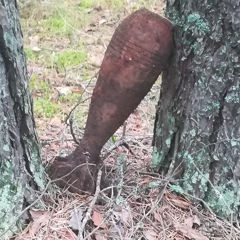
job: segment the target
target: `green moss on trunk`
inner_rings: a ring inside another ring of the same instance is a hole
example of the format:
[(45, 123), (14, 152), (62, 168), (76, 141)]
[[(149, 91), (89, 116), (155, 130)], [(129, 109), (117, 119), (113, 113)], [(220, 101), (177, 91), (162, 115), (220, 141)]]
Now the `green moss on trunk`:
[[(155, 129), (155, 146), (154, 161), (155, 171), (163, 170), (168, 173), (173, 168), (174, 176), (178, 183), (174, 188), (191, 195), (195, 198), (202, 198), (217, 214), (227, 217), (238, 211), (240, 195), (239, 186), (240, 168), (239, 159), (240, 145), (238, 140), (240, 136), (240, 83), (239, 79), (240, 73), (240, 47), (239, 43), (240, 35), (240, 21), (236, 14), (240, 10), (240, 6), (233, 1), (211, 0), (198, 1), (190, 0), (169, 0), (167, 4), (166, 15), (172, 22), (174, 26), (174, 39), (175, 45), (168, 69), (164, 74), (161, 92), (159, 107), (157, 114), (158, 119)], [(173, 121), (169, 121), (170, 116)]]
[(21, 27), (19, 21), (18, 12), (15, 0), (3, 0), (0, 6), (0, 13), (1, 17), (0, 22), (0, 86), (0, 113), (0, 167), (1, 171), (0, 178), (0, 239), (14, 234), (21, 227), (25, 220), (27, 215), (20, 215), (24, 207), (32, 202), (34, 198), (34, 189), (43, 189), (45, 185), (44, 169), (41, 163), (40, 149), (35, 129), (35, 124), (33, 118), (32, 105), (32, 101), (29, 90), (25, 56), (23, 51)]

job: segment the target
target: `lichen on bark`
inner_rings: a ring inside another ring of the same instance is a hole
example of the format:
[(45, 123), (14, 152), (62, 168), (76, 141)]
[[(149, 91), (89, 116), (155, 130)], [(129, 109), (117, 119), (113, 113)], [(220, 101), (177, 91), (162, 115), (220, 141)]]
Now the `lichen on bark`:
[[(158, 120), (155, 129), (155, 153), (154, 166), (158, 166), (157, 170), (168, 172), (172, 164), (175, 170), (175, 178), (181, 191), (203, 200), (216, 212), (222, 216), (229, 216), (238, 210), (240, 196), (239, 185), (240, 169), (239, 158), (240, 146), (239, 142), (240, 132), (240, 84), (239, 80), (240, 70), (240, 47), (239, 43), (240, 33), (240, 19), (236, 13), (240, 11), (240, 6), (237, 1), (223, 0), (214, 1), (206, 0), (202, 1), (186, 0), (169, 0), (167, 4), (166, 15), (172, 22), (174, 26), (174, 48), (168, 69), (164, 74), (160, 97), (159, 109), (157, 113)], [(169, 115), (174, 121), (167, 121)], [(171, 136), (171, 145), (167, 144)]]
[(26, 214), (20, 215), (25, 205), (32, 203), (34, 196), (34, 189), (43, 189), (45, 185), (45, 179), (43, 167), (41, 163), (40, 150), (37, 137), (35, 130), (35, 125), (33, 117), (32, 101), (28, 86), (28, 80), (25, 55), (23, 49), (21, 29), (18, 16), (18, 12), (15, 0), (3, 0), (0, 4), (0, 102), (0, 133), (0, 168), (1, 172), (0, 177), (0, 239), (12, 235), (21, 227), (25, 220)]

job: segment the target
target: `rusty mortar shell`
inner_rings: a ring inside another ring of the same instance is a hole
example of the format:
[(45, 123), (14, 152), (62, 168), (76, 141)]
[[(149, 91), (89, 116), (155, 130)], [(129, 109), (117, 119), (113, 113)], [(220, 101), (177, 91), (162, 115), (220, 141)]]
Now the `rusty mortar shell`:
[(93, 147), (99, 152), (103, 146), (134, 110), (149, 91), (161, 72), (167, 67), (169, 57), (171, 53), (172, 45), (172, 29), (171, 22), (167, 19), (160, 16), (144, 8), (133, 13), (121, 22), (115, 31), (105, 53), (95, 88), (94, 88), (84, 135), (82, 141), (83, 144)]

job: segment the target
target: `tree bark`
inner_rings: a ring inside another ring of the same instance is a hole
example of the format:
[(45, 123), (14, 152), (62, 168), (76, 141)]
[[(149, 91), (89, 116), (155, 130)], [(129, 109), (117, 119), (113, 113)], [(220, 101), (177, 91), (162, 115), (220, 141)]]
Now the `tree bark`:
[(240, 35), (240, 6), (238, 1), (224, 0), (206, 0), (202, 1), (188, 0), (168, 0), (166, 12), (167, 16), (172, 22), (174, 26), (174, 48), (168, 69), (164, 74), (155, 124), (154, 148), (152, 165), (153, 169), (163, 171), (174, 177), (176, 181), (172, 189), (197, 199), (201, 199), (219, 215), (227, 217), (233, 214), (237, 215), (240, 203), (240, 193), (239, 189), (240, 165), (239, 157), (240, 149), (240, 77), (240, 47), (239, 43)]
[(20, 26), (17, 7), (15, 0), (2, 0), (0, 4), (0, 98), (0, 172), (0, 239), (10, 236), (21, 228), (27, 215), (25, 214), (19, 216), (26, 205), (33, 202), (35, 195), (33, 190), (37, 189), (43, 189), (45, 185), (44, 169), (41, 163), (40, 150), (35, 128), (35, 123), (33, 119), (32, 102), (29, 90), (26, 64), (26, 60), (23, 48), (21, 27)]

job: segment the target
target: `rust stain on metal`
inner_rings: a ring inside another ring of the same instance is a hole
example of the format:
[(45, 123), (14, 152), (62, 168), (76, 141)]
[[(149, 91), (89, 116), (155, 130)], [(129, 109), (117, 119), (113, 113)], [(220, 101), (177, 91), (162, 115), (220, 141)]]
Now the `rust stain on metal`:
[[(87, 121), (84, 135), (79, 145), (72, 154), (63, 160), (62, 158), (57, 158), (52, 166), (52, 174), (50, 173), (51, 178), (58, 178), (68, 173), (72, 164), (72, 169), (78, 164), (86, 162), (86, 158), (83, 154), (83, 149), (90, 154), (88, 162), (97, 164), (101, 163), (98, 157), (103, 146), (134, 110), (149, 91), (163, 69), (167, 66), (172, 47), (172, 29), (170, 21), (146, 9), (140, 9), (129, 16), (119, 25), (115, 31), (106, 51), (100, 70), (99, 75), (92, 97)], [(84, 184), (90, 183), (84, 169), (78, 168), (79, 173), (71, 176), (71, 178), (76, 189), (85, 189)], [(67, 162), (68, 168), (59, 165)], [(57, 170), (61, 168), (61, 172)], [(84, 181), (80, 181), (82, 177)]]
[(85, 132), (84, 137), (90, 138), (92, 137), (97, 138), (98, 143), (103, 146), (106, 142), (123, 123), (139, 104), (146, 94), (147, 94), (161, 72), (167, 65), (172, 47), (172, 33), (170, 21), (146, 9), (142, 9), (133, 13), (122, 22), (116, 30), (106, 51), (100, 70), (99, 76), (93, 93)]

